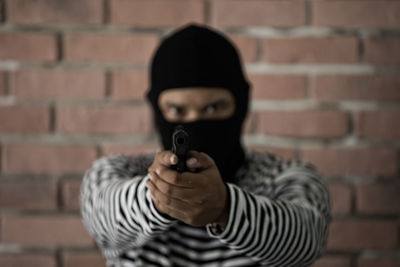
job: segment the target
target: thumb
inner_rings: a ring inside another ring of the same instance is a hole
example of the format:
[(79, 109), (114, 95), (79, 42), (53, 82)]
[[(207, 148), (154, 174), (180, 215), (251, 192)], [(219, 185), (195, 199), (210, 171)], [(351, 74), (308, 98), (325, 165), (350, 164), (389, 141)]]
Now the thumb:
[(188, 153), (186, 164), (188, 168), (196, 168), (205, 169), (210, 168), (215, 165), (215, 163), (213, 159), (210, 156), (203, 152), (200, 152), (192, 150)]

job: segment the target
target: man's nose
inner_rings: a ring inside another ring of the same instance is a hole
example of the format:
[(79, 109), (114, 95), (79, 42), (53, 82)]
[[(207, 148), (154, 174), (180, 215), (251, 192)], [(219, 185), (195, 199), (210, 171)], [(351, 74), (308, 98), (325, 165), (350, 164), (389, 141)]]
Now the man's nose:
[(185, 121), (188, 122), (192, 122), (197, 120), (200, 119), (200, 115), (202, 115), (196, 110), (191, 110), (186, 114), (185, 118)]

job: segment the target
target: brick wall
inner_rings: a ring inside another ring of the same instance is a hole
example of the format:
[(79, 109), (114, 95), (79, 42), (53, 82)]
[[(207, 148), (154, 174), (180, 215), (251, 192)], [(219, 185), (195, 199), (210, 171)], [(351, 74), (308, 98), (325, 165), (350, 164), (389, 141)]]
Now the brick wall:
[(252, 149), (274, 152), (286, 158), (297, 158), (314, 163), (327, 178), (333, 201), (333, 222), (330, 228), (327, 255), (313, 266), (322, 267), (356, 267), (379, 266), (392, 267), (400, 265), (400, 184), (399, 179), (400, 105), (400, 1), (361, 0), (96, 0), (0, 0), (0, 266), (34, 266), (57, 267), (104, 266), (104, 261), (80, 222), (78, 195), (82, 174), (97, 157), (115, 152), (132, 153), (155, 151), (157, 144), (148, 106), (142, 98), (147, 87), (147, 70), (149, 59), (160, 38), (176, 27), (190, 21), (205, 23), (219, 28), (232, 38), (241, 51), (248, 75), (253, 85), (251, 113), (247, 120), (245, 142)]

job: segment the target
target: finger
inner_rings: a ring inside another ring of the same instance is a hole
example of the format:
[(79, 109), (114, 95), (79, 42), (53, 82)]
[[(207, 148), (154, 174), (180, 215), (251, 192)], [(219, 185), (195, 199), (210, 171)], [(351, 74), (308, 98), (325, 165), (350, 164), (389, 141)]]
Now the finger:
[(167, 183), (178, 187), (188, 188), (192, 188), (193, 186), (190, 181), (181, 178), (182, 174), (176, 171), (169, 168), (159, 168), (154, 172), (156, 173), (158, 177)]
[(191, 150), (188, 154), (186, 163), (189, 169), (190, 168), (197, 168), (206, 169), (211, 167), (216, 164), (215, 163), (213, 159), (208, 155), (202, 152)]
[(157, 173), (151, 172), (153, 173), (149, 173), (149, 176), (151, 181), (155, 186), (158, 189), (163, 193), (168, 196), (178, 199), (185, 202), (190, 202), (193, 200), (194, 192), (192, 188), (183, 187), (181, 186), (177, 186), (173, 184), (171, 184), (165, 181), (158, 176)]
[(152, 196), (152, 199), (158, 203), (158, 205), (165, 206), (163, 207), (168, 207), (168, 209), (172, 209), (177, 211), (182, 212), (190, 210), (190, 206), (186, 203), (185, 202), (165, 194), (160, 190), (156, 186), (150, 179), (146, 184), (150, 191)]
[(171, 151), (167, 150), (168, 151), (162, 151), (158, 153), (157, 152), (156, 158), (157, 162), (161, 165), (166, 166), (164, 167), (169, 167), (173, 165), (177, 164), (178, 160), (177, 156)]

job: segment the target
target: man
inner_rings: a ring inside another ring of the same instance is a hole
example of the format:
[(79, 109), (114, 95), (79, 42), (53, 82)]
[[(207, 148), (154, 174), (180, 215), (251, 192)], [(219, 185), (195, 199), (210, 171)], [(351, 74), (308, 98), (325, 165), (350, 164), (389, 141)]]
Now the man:
[[(133, 157), (115, 156), (99, 159), (85, 175), (81, 191), (82, 213), (85, 224), (105, 256), (110, 266), (309, 266), (322, 254), (325, 245), (330, 214), (329, 195), (325, 184), (313, 168), (300, 162), (282, 161), (272, 155), (245, 152), (240, 141), (243, 122), (247, 113), (249, 98), (249, 85), (244, 76), (238, 54), (230, 42), (220, 34), (206, 27), (195, 25), (188, 25), (164, 39), (154, 55), (151, 66), (151, 85), (147, 96), (153, 108), (154, 119), (164, 150), (154, 155)], [(186, 164), (189, 171), (179, 173), (173, 169), (178, 157), (171, 152), (173, 131), (177, 125), (182, 125), (189, 134), (191, 147)]]

